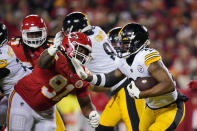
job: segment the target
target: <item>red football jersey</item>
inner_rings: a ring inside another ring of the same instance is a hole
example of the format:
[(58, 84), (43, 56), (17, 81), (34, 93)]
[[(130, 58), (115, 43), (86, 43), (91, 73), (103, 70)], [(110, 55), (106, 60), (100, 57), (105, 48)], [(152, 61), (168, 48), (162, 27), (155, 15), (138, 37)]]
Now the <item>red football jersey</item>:
[[(33, 67), (35, 66), (40, 55), (45, 49), (44, 50), (43, 46), (41, 46), (35, 49), (33, 48), (26, 48), (25, 50), (23, 44), (25, 43), (22, 43), (22, 39), (20, 38), (17, 38), (13, 39), (7, 44), (11, 46), (17, 57), (23, 64), (25, 66), (29, 67)], [(47, 39), (47, 46), (51, 44), (52, 43), (52, 39)], [(51, 42), (51, 43), (49, 42), (50, 40)], [(46, 44), (45, 42), (44, 44)], [(25, 53), (26, 51), (26, 55)]]
[(41, 111), (46, 110), (50, 108), (58, 102), (65, 96), (66, 96), (72, 92), (76, 92), (77, 96), (80, 97), (88, 96), (88, 88), (89, 84), (88, 83), (83, 81), (75, 74), (71, 71), (68, 65), (66, 57), (64, 56), (60, 53), (58, 53), (58, 54), (55, 58), (53, 65), (50, 69), (42, 69), (40, 68), (36, 65), (32, 73), (22, 79), (16, 84), (14, 88), (17, 93), (35, 110), (37, 111)]

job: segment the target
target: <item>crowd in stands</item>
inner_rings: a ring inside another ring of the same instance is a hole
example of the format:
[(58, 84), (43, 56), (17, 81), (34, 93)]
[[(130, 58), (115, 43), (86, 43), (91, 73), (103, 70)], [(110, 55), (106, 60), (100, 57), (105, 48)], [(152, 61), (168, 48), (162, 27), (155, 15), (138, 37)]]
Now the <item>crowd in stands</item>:
[(112, 28), (118, 26), (122, 26), (129, 22), (134, 21), (145, 25), (149, 29), (151, 44), (151, 46), (155, 48), (160, 52), (164, 62), (174, 76), (177, 82), (177, 87), (183, 89), (187, 89), (189, 81), (197, 79), (197, 0), (1, 0), (0, 9), (0, 21), (4, 22), (8, 28), (10, 38), (13, 36), (21, 36), (20, 28), (21, 22), (25, 16), (33, 13), (41, 16), (45, 21), (47, 25), (49, 35), (54, 35), (61, 29), (63, 20), (65, 15), (73, 11), (78, 11), (85, 12), (88, 16), (90, 20), (91, 25), (95, 25), (99, 26), (107, 32)]
[(7, 25), (10, 36), (15, 36), (20, 35), (20, 25), (22, 20), (25, 16), (33, 13), (35, 14), (39, 14), (45, 21), (47, 23), (49, 35), (53, 35), (58, 32), (61, 28), (63, 19), (65, 15), (73, 11), (80, 11), (85, 12), (88, 16), (90, 20), (91, 25), (96, 25), (100, 26), (107, 32), (113, 27), (118, 26), (122, 26), (127, 23), (131, 21), (135, 21), (145, 25), (148, 27), (150, 34), (150, 38), (152, 42), (151, 46), (152, 46), (160, 51), (164, 61), (167, 66), (171, 71), (177, 80), (178, 82), (178, 87), (183, 88), (187, 88), (186, 84), (187, 85), (191, 79), (195, 79), (197, 76), (197, 59), (196, 61), (197, 53), (197, 11), (197, 0), (128, 0), (27, 0), (1, 0), (0, 9), (0, 20), (4, 22)]

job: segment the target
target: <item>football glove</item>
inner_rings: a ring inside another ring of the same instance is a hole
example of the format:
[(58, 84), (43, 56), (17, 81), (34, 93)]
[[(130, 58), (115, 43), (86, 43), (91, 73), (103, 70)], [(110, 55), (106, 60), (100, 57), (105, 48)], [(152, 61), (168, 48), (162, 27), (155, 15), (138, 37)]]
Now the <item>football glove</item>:
[(93, 110), (95, 111), (91, 111), (89, 115), (88, 123), (94, 128), (98, 127), (100, 120), (100, 116), (97, 111)]
[[(131, 82), (127, 87), (128, 92), (131, 97), (139, 98), (140, 91), (136, 86), (134, 82), (135, 81), (131, 81)], [(132, 88), (131, 89), (131, 87), (132, 87)]]
[(76, 58), (72, 57), (71, 60), (72, 63), (78, 76), (83, 80), (85, 80), (88, 76), (88, 75), (85, 71), (81, 64), (80, 63)]
[(63, 32), (61, 31), (59, 32), (55, 35), (54, 42), (54, 44), (48, 48), (48, 52), (51, 56), (55, 56), (56, 52), (57, 53), (61, 46), (63, 38)]
[(4, 78), (10, 74), (10, 70), (7, 68), (0, 68), (0, 79)]

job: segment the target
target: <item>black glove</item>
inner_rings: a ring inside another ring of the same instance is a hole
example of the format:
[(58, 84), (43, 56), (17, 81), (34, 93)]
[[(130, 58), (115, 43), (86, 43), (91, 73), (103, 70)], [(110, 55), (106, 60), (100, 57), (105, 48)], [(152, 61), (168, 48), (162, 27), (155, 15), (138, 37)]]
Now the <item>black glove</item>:
[(8, 68), (0, 68), (0, 79), (1, 79), (9, 75), (10, 71)]
[(186, 102), (189, 98), (180, 92), (178, 92), (178, 100)]

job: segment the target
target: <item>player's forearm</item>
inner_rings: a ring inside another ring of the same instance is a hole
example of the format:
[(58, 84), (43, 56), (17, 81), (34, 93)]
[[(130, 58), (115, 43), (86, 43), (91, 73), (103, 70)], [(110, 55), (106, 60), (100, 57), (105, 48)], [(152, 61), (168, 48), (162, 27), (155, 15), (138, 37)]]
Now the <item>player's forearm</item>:
[(87, 118), (89, 118), (89, 113), (94, 110), (95, 110), (95, 109), (91, 103), (90, 97), (84, 97), (82, 98), (78, 98), (79, 104), (81, 108), (83, 115)]
[(54, 56), (51, 56), (48, 52), (48, 50), (46, 50), (42, 52), (38, 60), (37, 65), (41, 68), (49, 68), (51, 65), (54, 59)]
[(156, 85), (152, 88), (148, 90), (142, 91), (140, 93), (139, 97), (142, 98), (152, 97), (159, 96), (164, 94), (169, 93), (175, 90), (175, 88), (173, 84), (174, 83), (166, 82), (162, 82)]
[(101, 87), (95, 86), (91, 86), (91, 89), (90, 87), (91, 91), (98, 92), (110, 92), (112, 90), (109, 88)]
[(116, 70), (109, 73), (105, 74), (104, 73), (98, 74), (88, 75), (87, 79), (84, 80), (92, 84), (93, 85), (105, 87), (111, 87), (118, 83), (120, 81), (125, 77), (123, 74), (119, 73), (120, 72)]

